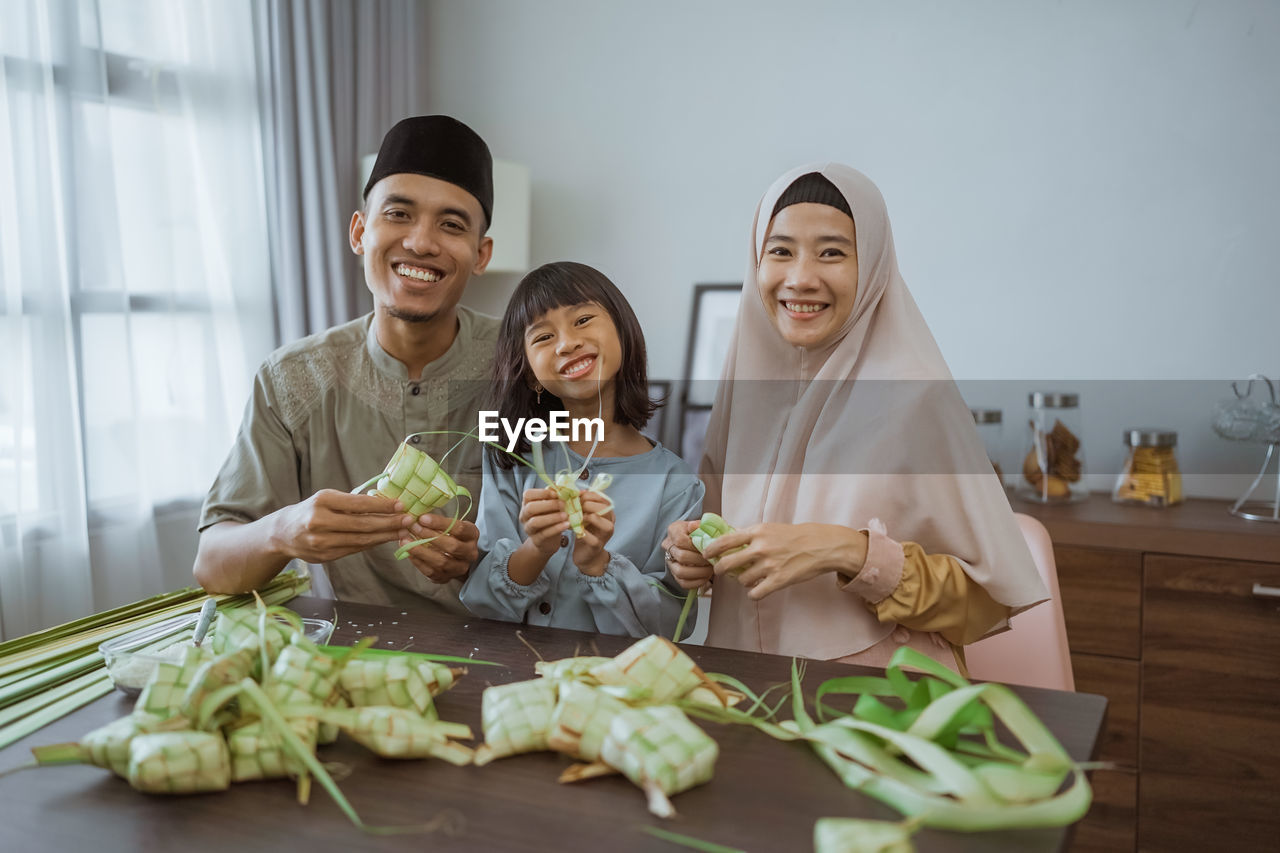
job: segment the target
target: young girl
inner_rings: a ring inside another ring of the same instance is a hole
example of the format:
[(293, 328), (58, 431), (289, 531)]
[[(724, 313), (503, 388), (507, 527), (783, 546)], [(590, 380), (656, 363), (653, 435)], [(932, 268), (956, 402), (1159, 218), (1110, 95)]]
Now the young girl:
[[(498, 340), (490, 405), (509, 423), (534, 416), (549, 422), (551, 411), (567, 411), (570, 420), (600, 418), (604, 424), (603, 438), (595, 445), (580, 432), (578, 441), (540, 443), (549, 476), (566, 468), (579, 475), (578, 486), (583, 489), (601, 473), (613, 478), (604, 490), (614, 505), (594, 490), (581, 493), (584, 535), (576, 539), (563, 500), (529, 468), (491, 445), (486, 449), (478, 521), (482, 558), (462, 587), (459, 598), (476, 616), (637, 637), (654, 633), (670, 637), (678, 620), (684, 594), (667, 572), (661, 542), (670, 522), (700, 517), (704, 486), (677, 455), (639, 433), (657, 407), (649, 400), (644, 339), (634, 313), (617, 287), (599, 271), (582, 264), (561, 261), (537, 268), (520, 282), (505, 312)], [(514, 451), (529, 460), (531, 448), (523, 438)]]

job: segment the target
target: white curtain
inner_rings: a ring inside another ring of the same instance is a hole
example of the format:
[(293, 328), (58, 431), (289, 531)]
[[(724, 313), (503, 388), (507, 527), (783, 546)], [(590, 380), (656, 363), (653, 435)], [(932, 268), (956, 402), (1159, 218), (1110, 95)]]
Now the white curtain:
[(249, 0), (0, 0), (0, 617), (0, 636), (11, 637), (190, 582), (190, 561), (163, 560), (168, 524), (190, 540), (196, 511), (232, 439), (255, 368), (274, 343), (252, 6)]

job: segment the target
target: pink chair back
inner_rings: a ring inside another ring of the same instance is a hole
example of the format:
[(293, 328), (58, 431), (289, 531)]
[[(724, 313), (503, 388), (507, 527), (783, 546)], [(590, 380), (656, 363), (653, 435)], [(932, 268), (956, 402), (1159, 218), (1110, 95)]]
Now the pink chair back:
[(1052, 598), (1017, 615), (1010, 620), (1011, 629), (965, 647), (966, 664), (973, 679), (1070, 691), (1074, 691), (1074, 679), (1052, 545), (1048, 532), (1038, 520), (1025, 514), (1015, 513), (1015, 517), (1026, 540), (1036, 565)]

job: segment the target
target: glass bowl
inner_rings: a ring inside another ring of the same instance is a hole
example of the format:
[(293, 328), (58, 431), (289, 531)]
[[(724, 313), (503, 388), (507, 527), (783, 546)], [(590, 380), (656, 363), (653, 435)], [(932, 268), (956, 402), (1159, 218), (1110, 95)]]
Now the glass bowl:
[[(99, 646), (107, 671), (117, 689), (131, 696), (139, 695), (158, 663), (179, 661), (192, 640), (199, 613), (192, 613), (171, 618), (106, 641)], [(305, 638), (318, 645), (326, 643), (334, 630), (334, 623), (324, 619), (302, 618), (302, 622)], [(217, 629), (218, 619), (215, 615), (202, 645), (207, 648)]]

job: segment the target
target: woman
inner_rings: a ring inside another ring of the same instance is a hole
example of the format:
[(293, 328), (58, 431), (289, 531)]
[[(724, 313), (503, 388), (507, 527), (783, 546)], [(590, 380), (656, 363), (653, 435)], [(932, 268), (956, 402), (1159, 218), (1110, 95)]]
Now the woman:
[(738, 529), (707, 548), (715, 569), (691, 546), (689, 522), (673, 523), (664, 542), (672, 575), (687, 589), (715, 581), (707, 644), (881, 666), (905, 643), (963, 672), (962, 646), (1006, 627), (1009, 616), (1049, 597), (934, 339), (899, 273), (885, 204), (877, 188), (861, 173), (837, 163), (792, 169), (769, 188), (757, 209), (740, 309), (708, 431), (701, 472), (708, 489), (704, 504)]

